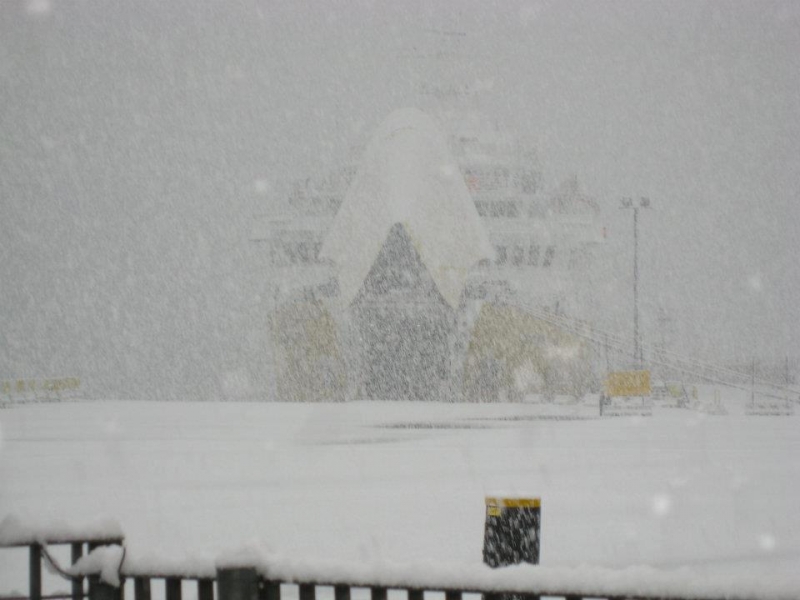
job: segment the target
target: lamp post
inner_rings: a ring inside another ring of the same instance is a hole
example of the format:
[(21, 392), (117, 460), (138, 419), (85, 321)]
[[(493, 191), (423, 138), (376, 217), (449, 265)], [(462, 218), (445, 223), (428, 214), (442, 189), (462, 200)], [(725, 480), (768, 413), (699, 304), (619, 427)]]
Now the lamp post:
[(642, 197), (636, 202), (631, 198), (628, 197), (621, 200), (622, 205), (620, 209), (633, 209), (633, 215), (634, 255), (634, 275), (633, 284), (634, 306), (634, 361), (641, 370), (643, 363), (643, 358), (639, 328), (638, 295), (638, 276), (639, 271), (638, 266), (638, 212), (640, 208), (650, 208), (650, 198)]

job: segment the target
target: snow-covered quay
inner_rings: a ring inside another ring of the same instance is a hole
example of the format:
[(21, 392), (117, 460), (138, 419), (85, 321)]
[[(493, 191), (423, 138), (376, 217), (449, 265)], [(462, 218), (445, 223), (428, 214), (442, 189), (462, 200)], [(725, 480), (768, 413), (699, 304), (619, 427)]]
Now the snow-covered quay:
[[(337, 404), (97, 402), (22, 406), (0, 413), (0, 519), (13, 514), (28, 523), (91, 522), (103, 517), (115, 519), (125, 533), (130, 564), (213, 565), (216, 558), (246, 545), (269, 557), (273, 567), (299, 571), (331, 565), (334, 575), (350, 569), (375, 578), (404, 572), (404, 565), (436, 565), (432, 575), (480, 572), (485, 495), (500, 492), (543, 497), (542, 562), (538, 577), (564, 577), (565, 568), (577, 576), (649, 578), (664, 585), (700, 586), (707, 591), (712, 582), (731, 581), (742, 589), (755, 584), (776, 594), (800, 589), (800, 520), (795, 509), (800, 469), (796, 454), (800, 438), (796, 417), (749, 417), (744, 415), (744, 399), (728, 393), (729, 416), (719, 416), (678, 409), (656, 408), (652, 417), (598, 419), (588, 410), (565, 408), (566, 419), (543, 418), (541, 404), (478, 405), (363, 402)], [(0, 593), (25, 590), (26, 555), (16, 550), (0, 550)]]

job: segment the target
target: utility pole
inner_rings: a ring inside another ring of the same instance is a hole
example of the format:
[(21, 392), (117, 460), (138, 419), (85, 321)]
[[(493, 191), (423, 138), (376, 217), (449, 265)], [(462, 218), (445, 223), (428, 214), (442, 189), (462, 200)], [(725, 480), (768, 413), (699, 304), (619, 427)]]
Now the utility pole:
[(665, 365), (668, 363), (667, 352), (666, 334), (668, 325), (671, 321), (671, 319), (668, 315), (666, 309), (662, 306), (659, 310), (659, 314), (657, 320), (659, 325), (660, 341), (660, 359), (661, 365), (659, 370), (662, 372), (661, 378), (665, 381), (669, 374)]
[(631, 198), (627, 197), (622, 199), (622, 204), (621, 209), (633, 209), (633, 215), (634, 255), (634, 275), (633, 284), (634, 306), (634, 361), (641, 370), (643, 363), (643, 358), (639, 328), (638, 295), (638, 280), (639, 276), (638, 261), (638, 212), (640, 208), (650, 208), (650, 199), (642, 196), (637, 203)]
[(790, 377), (789, 360), (788, 355), (785, 358), (785, 392), (786, 404), (787, 410), (790, 406), (789, 393), (789, 388), (791, 380)]

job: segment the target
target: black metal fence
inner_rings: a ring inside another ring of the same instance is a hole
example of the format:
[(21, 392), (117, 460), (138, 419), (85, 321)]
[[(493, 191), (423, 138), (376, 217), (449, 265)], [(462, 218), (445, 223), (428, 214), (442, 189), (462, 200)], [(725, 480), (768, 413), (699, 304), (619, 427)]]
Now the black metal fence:
[(79, 576), (71, 576), (71, 594), (42, 594), (42, 566), (44, 560), (49, 560), (48, 545), (70, 544), (73, 566), (88, 551), (106, 545), (122, 545), (122, 538), (95, 538), (90, 539), (52, 539), (5, 544), (0, 547), (27, 547), (29, 555), (29, 594), (25, 596), (0, 596), (3, 600), (125, 600), (126, 581), (133, 582), (133, 600), (152, 600), (154, 583), (163, 586), (165, 600), (182, 600), (185, 585), (196, 585), (197, 600), (324, 600), (350, 600), (355, 590), (360, 597), (366, 596), (371, 600), (387, 600), (390, 592), (399, 593), (402, 600), (431, 600), (425, 597), (436, 592), (446, 600), (466, 600), (465, 595), (481, 596), (485, 600), (537, 600), (545, 598), (563, 598), (567, 600), (760, 600), (777, 596), (731, 592), (716, 596), (707, 594), (673, 595), (660, 593), (634, 592), (622, 585), (616, 590), (610, 590), (607, 582), (593, 587), (584, 583), (578, 588), (565, 577), (563, 585), (546, 586), (511, 584), (505, 587), (493, 579), (491, 584), (477, 584), (453, 585), (452, 577), (438, 585), (429, 574), (415, 582), (414, 577), (370, 576), (283, 577), (268, 573), (269, 568), (262, 565), (219, 567), (205, 573), (179, 568), (144, 571), (126, 567), (123, 560), (119, 567), (120, 587), (101, 581), (99, 573), (84, 573)]

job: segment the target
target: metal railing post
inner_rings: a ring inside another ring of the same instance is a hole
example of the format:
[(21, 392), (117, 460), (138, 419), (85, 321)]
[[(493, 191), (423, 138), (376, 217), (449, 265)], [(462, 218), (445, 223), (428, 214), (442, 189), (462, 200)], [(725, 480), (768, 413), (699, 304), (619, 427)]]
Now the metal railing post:
[[(334, 588), (334, 600), (350, 600), (351, 596), (351, 591), (350, 586), (346, 585), (335, 585)], [(411, 600), (410, 595), (408, 600)]]
[(211, 579), (199, 579), (197, 582), (197, 586), (198, 600), (214, 600), (214, 581)]
[[(274, 581), (261, 581), (259, 588), (259, 600), (280, 600), (281, 598), (280, 582)], [(336, 598), (336, 600), (341, 600), (343, 599)], [(344, 600), (349, 600), (349, 596), (348, 598)]]
[[(76, 577), (72, 580), (71, 587), (72, 600), (83, 600), (83, 590), (84, 586), (82, 577)], [(74, 565), (79, 561), (83, 554), (83, 542), (76, 542), (71, 544), (71, 563)]]
[(315, 600), (316, 587), (312, 584), (299, 584), (299, 600)]
[(180, 578), (170, 577), (165, 580), (165, 594), (166, 600), (182, 600), (182, 581)]
[(151, 581), (149, 578), (139, 577), (134, 578), (134, 600), (151, 600)]
[(95, 575), (89, 577), (89, 600), (121, 600), (122, 596), (122, 587), (116, 587), (101, 581), (99, 576)]
[(29, 550), (29, 592), (30, 600), (41, 600), (42, 594), (42, 550), (39, 544), (35, 543), (30, 545)]
[(242, 568), (226, 568), (217, 570), (217, 580), (218, 600), (259, 600), (259, 578), (255, 568), (250, 567)]

